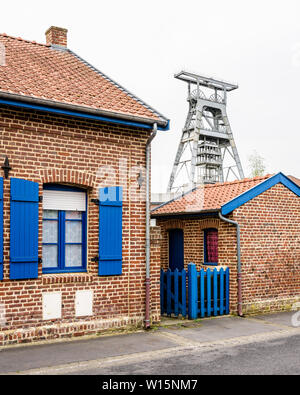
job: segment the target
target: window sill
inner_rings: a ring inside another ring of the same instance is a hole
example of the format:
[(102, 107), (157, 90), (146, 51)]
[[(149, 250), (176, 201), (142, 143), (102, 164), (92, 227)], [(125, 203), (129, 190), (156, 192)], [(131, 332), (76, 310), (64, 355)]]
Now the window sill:
[(204, 262), (203, 265), (210, 266), (218, 266), (218, 263), (216, 263)]
[(93, 281), (93, 276), (88, 274), (89, 273), (58, 273), (54, 274), (43, 274), (42, 279), (43, 284), (50, 284), (69, 283), (80, 283), (89, 282)]

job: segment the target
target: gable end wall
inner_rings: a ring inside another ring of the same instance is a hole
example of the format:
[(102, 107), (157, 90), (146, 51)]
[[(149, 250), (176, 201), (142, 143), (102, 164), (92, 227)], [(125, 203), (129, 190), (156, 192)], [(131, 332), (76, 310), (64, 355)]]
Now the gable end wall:
[(243, 274), (243, 304), (245, 313), (256, 313), (254, 312), (289, 310), (295, 302), (300, 301), (300, 198), (280, 183), (271, 188), (234, 211), (233, 217), (241, 225), (241, 247)]

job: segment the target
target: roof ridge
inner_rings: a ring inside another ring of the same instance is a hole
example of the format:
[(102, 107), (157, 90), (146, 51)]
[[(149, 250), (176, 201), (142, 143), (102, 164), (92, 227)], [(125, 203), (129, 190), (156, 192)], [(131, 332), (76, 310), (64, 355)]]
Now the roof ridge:
[[(32, 77), (30, 76), (26, 66), (23, 78), (28, 83), (21, 95), (42, 99), (53, 100), (61, 103), (78, 104), (86, 107), (110, 112), (113, 117), (125, 115), (129, 117), (139, 118), (139, 122), (156, 123), (168, 130), (169, 128), (169, 119), (165, 116), (128, 90), (78, 55), (69, 48), (55, 45), (43, 44), (17, 37), (11, 36), (6, 33), (0, 33), (0, 40), (7, 48), (12, 47), (12, 51), (21, 52), (33, 52), (37, 54), (36, 59), (29, 59), (27, 62), (36, 64), (38, 70), (46, 76), (44, 77), (49, 78), (49, 66), (46, 61), (40, 64), (41, 57), (45, 56), (45, 50), (54, 61), (56, 56), (49, 53), (53, 50), (53, 52), (64, 51), (65, 54), (64, 59), (58, 59), (59, 66), (62, 67), (63, 62), (73, 65), (67, 73), (77, 76), (81, 63), (84, 69), (79, 79), (86, 88), (80, 95), (76, 94), (67, 79), (63, 81), (70, 91), (68, 97), (70, 101), (65, 99), (60, 92), (56, 92), (53, 83), (44, 89), (39, 90), (35, 85), (32, 89), (30, 84)], [(10, 82), (9, 78), (6, 84), (4, 82), (2, 92), (20, 95), (20, 91), (16, 86), (15, 76)], [(95, 90), (87, 85), (89, 81), (97, 81)], [(109, 88), (109, 92), (105, 92), (101, 87)], [(96, 100), (92, 99), (96, 96)]]
[(258, 176), (251, 178), (245, 178), (241, 180), (227, 181), (227, 182), (211, 184), (203, 184), (196, 187), (179, 195), (168, 201), (163, 203), (151, 210), (151, 212), (153, 212), (165, 206), (183, 198), (187, 195), (188, 195), (197, 191), (201, 188), (212, 188), (225, 186), (237, 184), (248, 183), (246, 182), (265, 180), (271, 177), (272, 175), (273, 174), (269, 174), (262, 176)]
[[(273, 174), (269, 174), (262, 176), (258, 176), (251, 178), (245, 178), (241, 180), (228, 181), (222, 182), (224, 183), (219, 182), (214, 184), (208, 184), (204, 185), (205, 189), (206, 188), (220, 187), (226, 185), (230, 185), (244, 183), (253, 181), (257, 181), (266, 179), (271, 177), (272, 175)], [(201, 186), (201, 185), (197, 187), (197, 189), (204, 186), (203, 185)]]
[(26, 42), (32, 44), (43, 46), (49, 48), (52, 46), (49, 44), (47, 44), (39, 43), (33, 40), (29, 40), (21, 38), (22, 37), (17, 37), (9, 35), (5, 33), (0, 33), (0, 36), (13, 39), (16, 40)]

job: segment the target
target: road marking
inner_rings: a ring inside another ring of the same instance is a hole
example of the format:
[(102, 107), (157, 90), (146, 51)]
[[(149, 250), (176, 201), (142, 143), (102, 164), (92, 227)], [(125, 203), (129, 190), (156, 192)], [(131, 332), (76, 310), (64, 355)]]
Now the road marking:
[[(149, 352), (143, 352), (120, 356), (104, 358), (95, 360), (69, 363), (60, 365), (33, 369), (15, 372), (1, 373), (0, 375), (55, 375), (81, 372), (93, 369), (101, 369), (112, 366), (116, 366), (127, 365), (131, 363), (143, 362), (150, 361), (183, 355), (192, 351), (201, 351), (201, 352), (218, 350), (221, 348), (235, 347), (252, 343), (258, 343), (290, 337), (296, 335), (300, 335), (300, 328), (289, 328), (265, 333), (261, 333), (253, 335), (220, 340), (208, 342), (196, 342), (188, 343), (189, 341), (185, 339), (184, 345), (177, 346)], [(183, 338), (177, 335), (169, 334), (167, 338), (175, 340), (181, 344)], [(166, 337), (166, 332), (153, 334), (156, 336)]]

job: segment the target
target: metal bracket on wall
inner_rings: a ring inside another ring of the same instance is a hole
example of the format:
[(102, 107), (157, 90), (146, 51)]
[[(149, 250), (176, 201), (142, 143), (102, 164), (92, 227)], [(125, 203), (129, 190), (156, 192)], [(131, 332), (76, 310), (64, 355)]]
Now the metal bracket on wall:
[(39, 257), (38, 260), (38, 264), (41, 264), (42, 262), (42, 258)]
[(7, 156), (6, 155), (3, 166), (1, 168), (3, 169), (6, 180), (9, 176), (9, 171), (12, 170), (12, 169), (9, 164), (9, 160)]
[(99, 205), (100, 202), (99, 199), (91, 199), (91, 202), (97, 205)]
[(93, 262), (99, 262), (99, 257), (97, 256), (95, 257), (94, 257), (90, 260)]
[(39, 196), (39, 202), (43, 202), (43, 196)]

